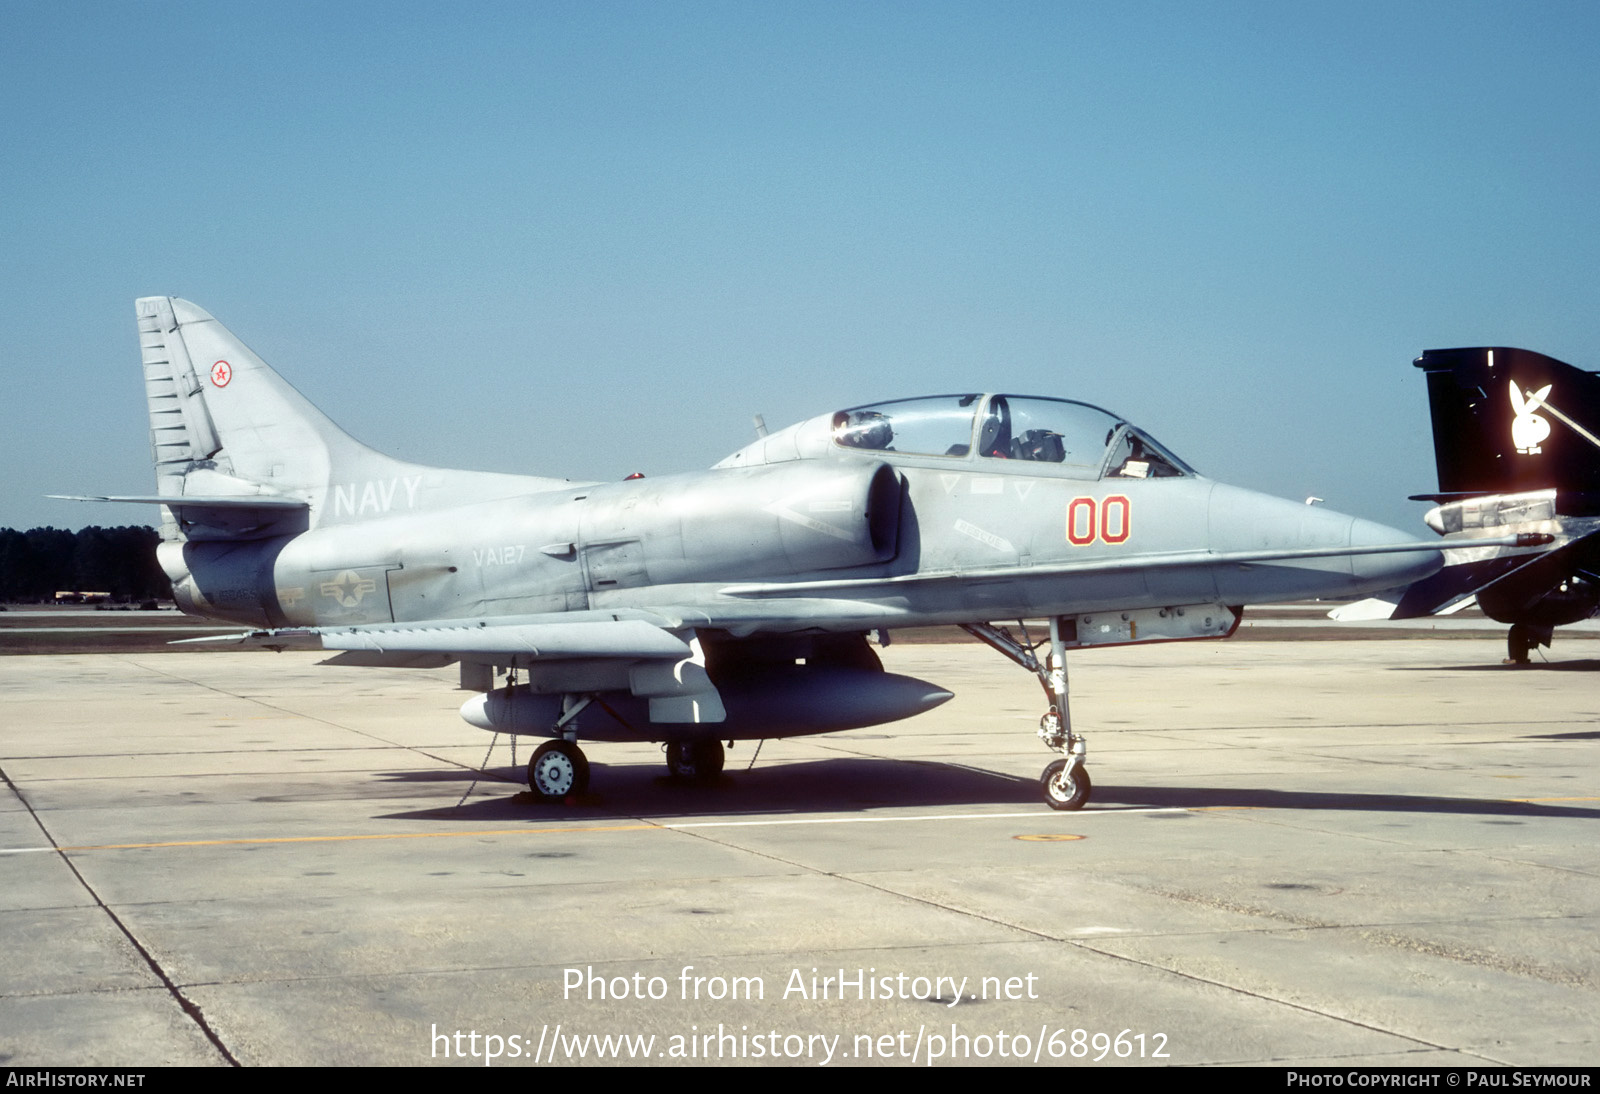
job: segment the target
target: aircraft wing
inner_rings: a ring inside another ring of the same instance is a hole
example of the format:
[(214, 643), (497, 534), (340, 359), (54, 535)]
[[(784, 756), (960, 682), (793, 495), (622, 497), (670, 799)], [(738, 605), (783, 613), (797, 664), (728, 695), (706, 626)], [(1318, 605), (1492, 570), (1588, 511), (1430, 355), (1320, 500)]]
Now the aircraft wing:
[[(1492, 591), (1501, 602), (1510, 597), (1519, 602), (1516, 610), (1526, 610), (1538, 602), (1575, 571), (1582, 568), (1584, 559), (1600, 541), (1600, 530), (1576, 538), (1560, 546), (1532, 556), (1518, 556), (1514, 559), (1521, 564), (1486, 581), (1475, 591), (1482, 598), (1484, 593)], [(1400, 608), (1407, 607), (1403, 599)]]
[(1512, 554), (1497, 553), (1493, 548), (1504, 545), (1499, 540), (1481, 539), (1455, 549), (1445, 548), (1446, 565), (1434, 575), (1383, 596), (1343, 606), (1329, 613), (1330, 617), (1345, 622), (1380, 619), (1407, 619), (1449, 614), (1461, 609), (1485, 590), (1527, 590), (1530, 602), (1539, 599), (1570, 572), (1575, 557), (1592, 549), (1600, 530), (1544, 551)]
[(439, 668), (452, 662), (482, 666), (480, 677), (463, 673), (463, 685), (484, 692), (493, 688), (492, 666), (533, 670), (565, 680), (564, 690), (587, 690), (603, 680), (602, 690), (624, 690), (647, 701), (650, 721), (669, 723), (722, 723), (727, 710), (704, 668), (704, 653), (697, 639), (675, 633), (685, 622), (637, 610), (612, 612), (589, 611), (533, 616), (259, 630), (231, 636), (183, 640), (183, 644), (227, 644), (253, 648), (339, 651), (329, 663), (373, 667)]
[(1404, 589), (1389, 619), (1407, 619), (1447, 613), (1495, 582), (1530, 565), (1538, 558), (1547, 558), (1555, 551), (1536, 556), (1506, 556), (1449, 564), (1435, 574)]
[(407, 665), (444, 664), (454, 660), (521, 667), (544, 661), (597, 659), (633, 661), (682, 660), (694, 655), (689, 641), (671, 632), (678, 621), (644, 612), (575, 612), (538, 616), (265, 629), (231, 635), (182, 640), (174, 644), (227, 644), (243, 648), (327, 650), (362, 654), (366, 657), (343, 659), (343, 663)]

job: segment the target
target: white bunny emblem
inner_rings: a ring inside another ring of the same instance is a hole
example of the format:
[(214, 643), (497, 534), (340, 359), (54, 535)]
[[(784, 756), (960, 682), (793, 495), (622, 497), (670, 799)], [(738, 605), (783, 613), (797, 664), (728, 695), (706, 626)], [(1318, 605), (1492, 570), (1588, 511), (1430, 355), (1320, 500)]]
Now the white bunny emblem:
[(1536, 413), (1543, 405), (1553, 386), (1549, 384), (1535, 392), (1528, 392), (1526, 398), (1514, 379), (1510, 384), (1510, 398), (1515, 417), (1512, 423), (1512, 440), (1517, 451), (1522, 454), (1537, 454), (1541, 452), (1540, 443), (1550, 435), (1551, 428), (1547, 420)]

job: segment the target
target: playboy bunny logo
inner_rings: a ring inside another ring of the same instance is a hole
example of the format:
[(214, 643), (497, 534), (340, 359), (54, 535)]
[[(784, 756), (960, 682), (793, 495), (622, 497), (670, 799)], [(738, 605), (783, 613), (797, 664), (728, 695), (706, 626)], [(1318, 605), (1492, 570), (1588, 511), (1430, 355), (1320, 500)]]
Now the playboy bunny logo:
[(1526, 398), (1514, 379), (1510, 384), (1510, 398), (1515, 417), (1512, 426), (1512, 438), (1515, 449), (1522, 454), (1537, 454), (1541, 452), (1540, 443), (1550, 435), (1551, 428), (1547, 420), (1537, 415), (1536, 411), (1541, 409), (1554, 384), (1548, 384), (1536, 392), (1528, 392)]

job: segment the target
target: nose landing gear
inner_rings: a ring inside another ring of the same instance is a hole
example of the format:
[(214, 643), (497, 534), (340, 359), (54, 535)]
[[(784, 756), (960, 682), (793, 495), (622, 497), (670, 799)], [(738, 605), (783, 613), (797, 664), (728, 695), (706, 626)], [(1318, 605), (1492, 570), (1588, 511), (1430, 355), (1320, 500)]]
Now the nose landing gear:
[(1042, 643), (1029, 642), (1025, 625), (1020, 624), (1025, 638), (1019, 642), (1007, 628), (986, 624), (962, 625), (964, 629), (1037, 676), (1050, 701), (1050, 708), (1040, 720), (1039, 736), (1046, 746), (1061, 754), (1061, 758), (1051, 762), (1040, 775), (1040, 787), (1043, 800), (1054, 809), (1071, 811), (1081, 809), (1093, 790), (1085, 764), (1087, 749), (1085, 736), (1074, 733), (1071, 726), (1062, 621), (1058, 616), (1049, 619), (1049, 651), (1043, 663), (1034, 652)]

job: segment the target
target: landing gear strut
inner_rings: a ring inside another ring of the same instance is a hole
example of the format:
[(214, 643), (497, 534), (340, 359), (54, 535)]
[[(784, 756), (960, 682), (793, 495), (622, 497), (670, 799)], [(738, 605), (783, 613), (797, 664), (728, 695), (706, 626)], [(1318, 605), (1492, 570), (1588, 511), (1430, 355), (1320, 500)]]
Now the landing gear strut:
[(567, 696), (563, 702), (564, 712), (552, 729), (559, 739), (548, 741), (535, 752), (528, 766), (528, 781), (530, 789), (535, 795), (549, 802), (556, 802), (585, 792), (589, 784), (590, 772), (588, 761), (576, 742), (578, 715), (593, 701), (592, 697)]
[(1079, 810), (1089, 799), (1092, 787), (1085, 764), (1087, 749), (1085, 736), (1074, 733), (1071, 726), (1062, 621), (1058, 616), (1049, 620), (1049, 650), (1042, 664), (1035, 652), (1040, 644), (1029, 640), (1025, 625), (1019, 623), (1024, 637), (1020, 642), (1005, 628), (986, 624), (962, 625), (964, 629), (1037, 676), (1050, 702), (1049, 708), (1040, 721), (1039, 736), (1046, 746), (1063, 756), (1048, 765), (1041, 774), (1040, 787), (1045, 803), (1058, 810)]
[(724, 747), (720, 741), (702, 739), (684, 742), (672, 742), (667, 745), (666, 756), (668, 768), (673, 777), (699, 783), (714, 782), (723, 770), (725, 759)]
[(1548, 647), (1553, 636), (1553, 628), (1536, 626), (1524, 623), (1516, 623), (1511, 626), (1508, 633), (1508, 656), (1505, 663), (1512, 664), (1529, 664), (1530, 652), (1540, 646)]

